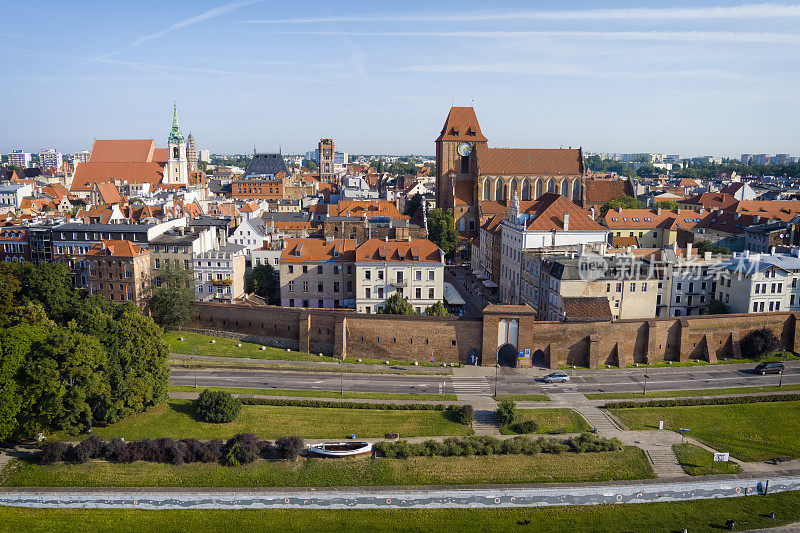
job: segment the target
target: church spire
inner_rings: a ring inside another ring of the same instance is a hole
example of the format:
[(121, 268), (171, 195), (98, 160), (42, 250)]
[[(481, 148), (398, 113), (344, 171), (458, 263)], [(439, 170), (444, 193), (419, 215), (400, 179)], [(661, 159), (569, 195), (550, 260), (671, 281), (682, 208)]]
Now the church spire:
[(173, 119), (171, 131), (168, 141), (171, 144), (179, 144), (184, 142), (185, 140), (180, 130), (177, 113), (177, 108), (175, 103), (173, 103)]

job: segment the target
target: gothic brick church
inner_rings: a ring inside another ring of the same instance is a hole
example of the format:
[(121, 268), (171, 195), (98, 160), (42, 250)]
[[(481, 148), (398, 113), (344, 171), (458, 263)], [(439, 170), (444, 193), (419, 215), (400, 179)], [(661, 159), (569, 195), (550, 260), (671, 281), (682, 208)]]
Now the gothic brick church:
[(462, 235), (471, 237), (476, 235), (481, 224), (491, 216), (508, 211), (516, 194), (522, 202), (534, 201), (546, 192), (559, 193), (581, 206), (584, 187), (585, 174), (581, 149), (513, 149), (488, 147), (488, 140), (482, 133), (473, 107), (452, 107), (436, 142), (436, 206), (453, 210), (456, 228)]

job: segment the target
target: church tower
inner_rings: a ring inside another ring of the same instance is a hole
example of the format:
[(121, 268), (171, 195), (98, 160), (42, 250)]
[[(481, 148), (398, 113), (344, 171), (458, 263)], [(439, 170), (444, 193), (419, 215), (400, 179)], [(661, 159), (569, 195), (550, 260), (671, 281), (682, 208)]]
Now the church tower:
[(198, 156), (196, 148), (195, 140), (191, 132), (190, 133), (187, 138), (187, 152), (188, 168), (189, 172), (193, 172), (197, 171)]
[[(452, 107), (439, 136), (436, 140), (436, 197), (437, 207), (451, 209), (455, 207), (455, 188), (460, 187), (466, 187), (476, 191), (477, 173), (477, 166), (475, 162), (475, 150), (478, 145), (486, 146), (487, 140), (482, 133), (473, 107)], [(469, 205), (475, 205), (478, 194), (474, 193)]]
[(168, 184), (188, 184), (188, 169), (187, 148), (185, 139), (180, 130), (177, 114), (176, 106), (174, 104), (173, 109), (173, 120), (171, 132), (168, 139), (169, 158), (164, 173), (163, 183)]

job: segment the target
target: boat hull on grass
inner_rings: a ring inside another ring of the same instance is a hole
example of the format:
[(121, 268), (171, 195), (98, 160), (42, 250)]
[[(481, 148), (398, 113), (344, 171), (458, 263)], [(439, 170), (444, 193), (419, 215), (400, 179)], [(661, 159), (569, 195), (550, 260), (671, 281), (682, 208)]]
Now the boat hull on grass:
[(372, 453), (372, 444), (368, 442), (337, 442), (333, 443), (325, 443), (311, 444), (307, 445), (307, 451), (310, 456), (323, 457), (349, 457), (363, 455)]

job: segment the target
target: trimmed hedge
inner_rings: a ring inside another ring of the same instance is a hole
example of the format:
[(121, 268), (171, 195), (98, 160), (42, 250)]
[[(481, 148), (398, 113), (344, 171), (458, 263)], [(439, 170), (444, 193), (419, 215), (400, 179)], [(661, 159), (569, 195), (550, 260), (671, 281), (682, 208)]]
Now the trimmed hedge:
[(622, 444), (617, 438), (609, 439), (588, 433), (562, 441), (540, 437), (535, 439), (525, 436), (519, 436), (509, 439), (501, 439), (491, 436), (450, 437), (440, 441), (430, 439), (420, 443), (412, 443), (408, 441), (388, 442), (384, 441), (373, 444), (373, 451), (387, 458), (405, 458), (417, 456), (476, 456), (517, 454), (534, 455), (540, 453), (559, 454), (565, 452), (583, 453), (618, 450), (622, 448)]
[(185, 463), (200, 462), (206, 463), (217, 462), (230, 466), (236, 466), (253, 462), (260, 457), (267, 459), (280, 458), (294, 459), (304, 449), (304, 441), (298, 437), (284, 437), (278, 440), (274, 447), (270, 441), (262, 441), (252, 434), (239, 434), (225, 442), (218, 439), (206, 441), (192, 439), (174, 440), (170, 438), (150, 439), (126, 442), (118, 437), (107, 442), (93, 436), (75, 445), (71, 445), (58, 441), (46, 443), (38, 455), (39, 463), (43, 465), (51, 465), (59, 461), (75, 464), (85, 462), (91, 458), (105, 459), (110, 462), (123, 463), (142, 461), (165, 463), (177, 465)]
[(498, 422), (501, 426), (505, 426), (513, 424), (517, 421), (517, 410), (515, 402), (508, 400), (501, 401), (496, 410), (496, 415)]
[(218, 391), (212, 391), (208, 389), (204, 389), (193, 403), (196, 414), (203, 420), (207, 422), (220, 423), (227, 423), (232, 422), (237, 418), (243, 403), (228, 392)]
[(707, 398), (663, 399), (637, 402), (635, 401), (622, 401), (606, 403), (604, 407), (608, 409), (623, 408), (654, 407), (692, 406), (705, 405), (721, 405), (769, 402), (800, 401), (800, 394), (785, 394), (742, 396)]
[(451, 411), (458, 410), (461, 406), (447, 406), (440, 404), (405, 404), (383, 403), (366, 403), (339, 401), (315, 400), (273, 399), (268, 398), (241, 398), (242, 404), (247, 405), (291, 406), (300, 407), (329, 408), (365, 409), (386, 410), (422, 410)]

